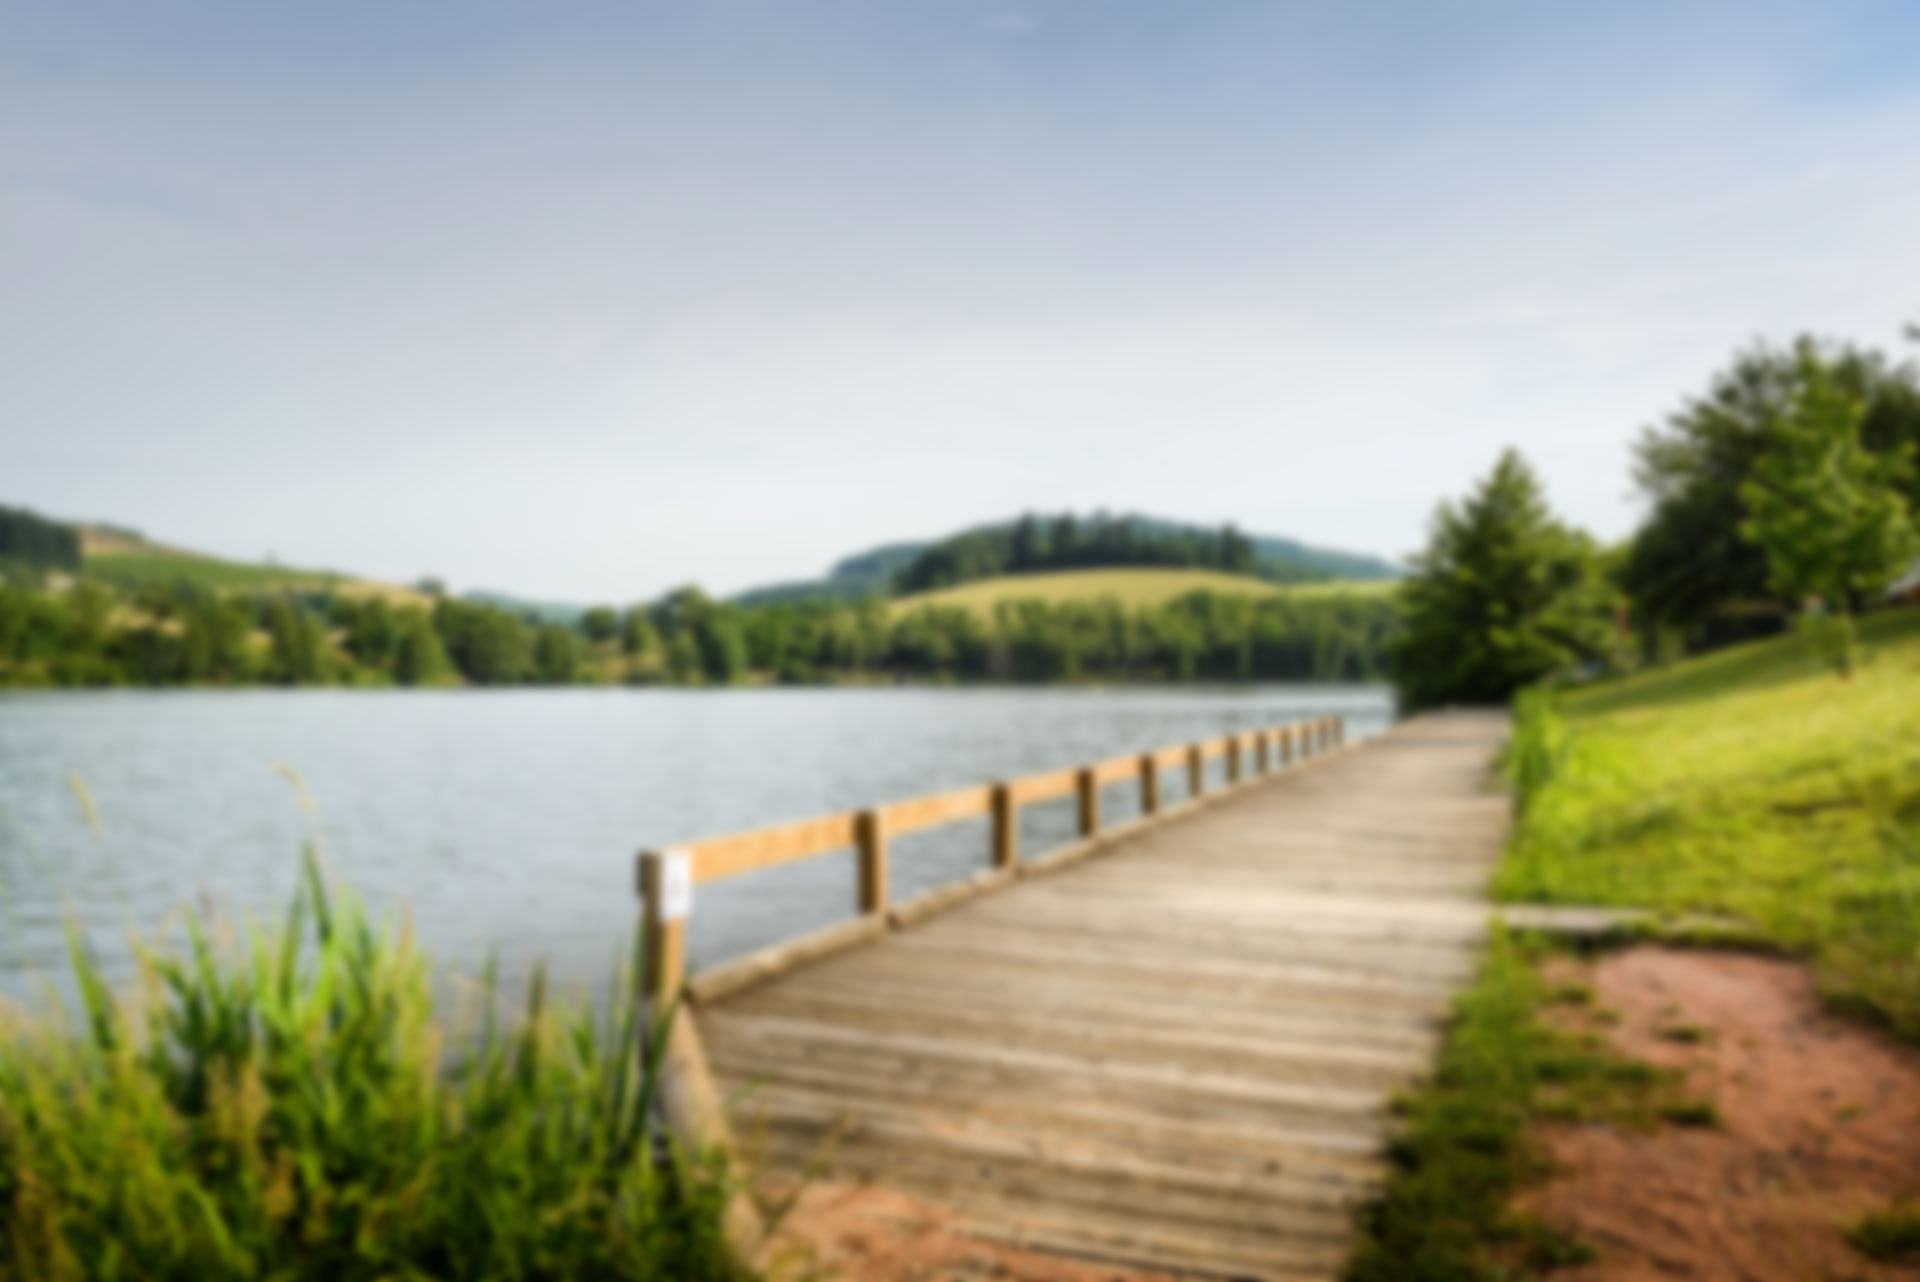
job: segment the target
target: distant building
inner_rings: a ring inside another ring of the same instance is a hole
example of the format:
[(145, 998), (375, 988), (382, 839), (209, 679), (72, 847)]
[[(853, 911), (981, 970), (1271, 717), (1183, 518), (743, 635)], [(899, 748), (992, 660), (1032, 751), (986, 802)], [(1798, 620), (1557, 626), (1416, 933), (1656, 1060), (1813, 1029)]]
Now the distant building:
[(1886, 592), (1887, 599), (1900, 604), (1920, 604), (1920, 559), (1916, 559), (1908, 568), (1904, 575), (1889, 586)]

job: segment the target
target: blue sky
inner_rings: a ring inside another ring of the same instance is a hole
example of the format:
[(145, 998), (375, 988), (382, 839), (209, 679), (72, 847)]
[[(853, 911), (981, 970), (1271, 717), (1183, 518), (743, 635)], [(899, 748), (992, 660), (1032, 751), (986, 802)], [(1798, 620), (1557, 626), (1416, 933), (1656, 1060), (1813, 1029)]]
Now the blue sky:
[(814, 573), (842, 552), (1034, 508), (1139, 509), (1395, 555), (1418, 546), (1429, 512), (1514, 443), (1538, 466), (1562, 512), (1607, 538), (1633, 527), (1629, 444), (1745, 343), (1809, 330), (1896, 350), (1920, 309), (1920, 4), (1093, 3), (97, 5), (71, 0), (0, 8), (0, 501), (125, 524), (216, 552), (571, 599), (636, 599), (689, 579), (719, 590)]

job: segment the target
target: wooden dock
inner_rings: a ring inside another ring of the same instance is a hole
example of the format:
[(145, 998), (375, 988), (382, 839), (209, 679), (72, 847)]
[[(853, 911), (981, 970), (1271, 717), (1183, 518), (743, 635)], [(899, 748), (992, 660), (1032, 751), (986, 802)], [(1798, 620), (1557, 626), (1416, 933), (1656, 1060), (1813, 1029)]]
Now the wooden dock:
[[(1379, 1185), (1390, 1096), (1427, 1070), (1450, 997), (1469, 978), (1488, 917), (1479, 891), (1504, 839), (1510, 807), (1487, 773), (1506, 726), (1500, 715), (1455, 713), (1418, 718), (1358, 747), (1338, 748), (1339, 731), (1310, 727), (1301, 745), (1321, 750), (1304, 761), (1274, 734), (1185, 750), (1191, 778), (1214, 752), (1230, 755), (1231, 787), (1112, 832), (1098, 828), (1099, 787), (1125, 774), (1114, 762), (1042, 779), (1080, 793), (1084, 840), (1036, 876), (1007, 861), (966, 888), (903, 909), (885, 903), (885, 811), (800, 841), (756, 833), (650, 861), (655, 938), (678, 950), (671, 879), (765, 861), (766, 851), (850, 840), (863, 852), (862, 916), (827, 936), (694, 979), (694, 1026), (676, 1040), (682, 1074), (712, 1078), (680, 1088), (691, 1134), (733, 1138), (767, 1180), (813, 1171), (880, 1184), (949, 1207), (968, 1234), (1034, 1249), (1199, 1277), (1333, 1278), (1351, 1245), (1353, 1212)], [(900, 816), (1010, 811), (1022, 798), (1019, 785), (909, 804)], [(1143, 790), (1156, 790), (1164, 753), (1133, 759)], [(655, 949), (656, 969), (672, 987), (678, 958)]]

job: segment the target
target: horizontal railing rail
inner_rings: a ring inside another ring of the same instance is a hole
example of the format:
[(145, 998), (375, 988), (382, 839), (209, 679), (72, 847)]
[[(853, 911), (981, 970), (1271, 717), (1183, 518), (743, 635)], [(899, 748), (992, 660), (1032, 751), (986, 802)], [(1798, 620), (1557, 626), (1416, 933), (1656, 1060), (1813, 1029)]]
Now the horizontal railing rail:
[[(1102, 787), (1138, 779), (1141, 815), (1127, 829), (1150, 823), (1178, 808), (1163, 807), (1160, 784), (1166, 770), (1186, 768), (1189, 805), (1208, 799), (1207, 766), (1224, 756), (1226, 791), (1255, 781), (1345, 742), (1344, 718), (1333, 716), (1217, 738), (986, 784), (641, 853), (638, 882), (643, 903), (644, 992), (649, 999), (679, 993), (685, 984), (685, 924), (697, 886), (851, 848), (857, 856), (856, 918), (821, 932), (730, 962), (692, 987), (694, 998), (713, 997), (766, 977), (800, 961), (864, 940), (1017, 875), (1021, 870), (1018, 821), (1023, 806), (1074, 796), (1081, 847), (1120, 830), (1102, 830), (1100, 802)], [(890, 894), (889, 839), (982, 816), (991, 819), (991, 868), (977, 877), (928, 892), (911, 904), (894, 906)]]

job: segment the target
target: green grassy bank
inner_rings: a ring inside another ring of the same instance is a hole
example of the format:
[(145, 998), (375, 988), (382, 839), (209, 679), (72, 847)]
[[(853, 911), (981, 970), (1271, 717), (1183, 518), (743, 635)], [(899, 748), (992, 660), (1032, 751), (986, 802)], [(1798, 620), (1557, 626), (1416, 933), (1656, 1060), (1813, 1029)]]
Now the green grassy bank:
[(76, 947), (80, 1012), (0, 1010), (0, 1281), (87, 1279), (199, 1282), (251, 1279), (653, 1279), (662, 1282), (728, 1277), (719, 1231), (726, 1173), (694, 1154), (663, 1167), (652, 1117), (654, 1067), (641, 1059), (632, 1002), (616, 1002), (606, 1017), (554, 1008), (537, 978), (526, 1005), (503, 1023), (490, 983), (472, 985), (472, 1020), (447, 1022), (436, 1012), (429, 970), (401, 924), (374, 927), (350, 898), (328, 896), (310, 865), (307, 883), (283, 930), (223, 946), (190, 918), (185, 956), (144, 952), (142, 991), (116, 999)]
[(1506, 900), (1633, 905), (1738, 918), (1762, 940), (1810, 960), (1830, 1001), (1883, 1022), (1905, 1037), (1920, 1038), (1920, 610), (1874, 615), (1862, 622), (1863, 664), (1853, 679), (1841, 680), (1800, 636), (1749, 645), (1557, 699), (1563, 730), (1521, 724), (1520, 739), (1547, 737), (1542, 781), (1533, 788), (1494, 888)]
[[(1882, 613), (1863, 622), (1864, 662), (1855, 677), (1842, 681), (1804, 637), (1782, 637), (1552, 698), (1523, 698), (1508, 762), (1522, 808), (1494, 889), (1505, 900), (1622, 905), (1738, 920), (1737, 935), (1807, 959), (1830, 1003), (1920, 1039), (1920, 610)], [(1405, 1126), (1386, 1193), (1367, 1211), (1348, 1282), (1486, 1282), (1539, 1275), (1586, 1258), (1583, 1248), (1512, 1212), (1513, 1195), (1544, 1172), (1530, 1128), (1538, 1121), (1599, 1117), (1631, 1124), (1710, 1124), (1711, 1109), (1676, 1096), (1658, 1073), (1553, 1028), (1542, 1016), (1549, 1004), (1584, 996), (1553, 991), (1539, 980), (1533, 946), (1499, 936), (1476, 982), (1458, 1001), (1434, 1078), (1404, 1102)], [(1875, 1258), (1903, 1249), (1908, 1220), (1892, 1215), (1863, 1224)]]

